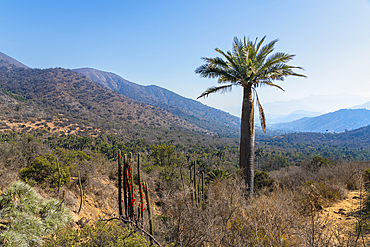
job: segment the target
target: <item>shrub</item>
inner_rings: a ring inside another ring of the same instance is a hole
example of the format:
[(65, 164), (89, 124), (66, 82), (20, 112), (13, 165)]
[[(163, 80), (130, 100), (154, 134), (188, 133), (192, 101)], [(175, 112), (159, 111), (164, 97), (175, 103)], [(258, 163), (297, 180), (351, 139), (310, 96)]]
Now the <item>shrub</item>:
[(206, 181), (209, 183), (214, 181), (218, 179), (218, 180), (222, 180), (226, 179), (231, 178), (231, 176), (229, 172), (220, 168), (217, 168), (207, 173), (206, 177)]
[(0, 246), (35, 246), (42, 243), (42, 237), (51, 233), (61, 227), (65, 227), (66, 224), (72, 220), (68, 210), (58, 201), (54, 199), (48, 200), (43, 198), (29, 185), (19, 181), (14, 183), (0, 195), (0, 218), (7, 222), (5, 230), (0, 232)]
[(268, 173), (264, 171), (261, 171), (255, 170), (254, 177), (254, 185), (256, 189), (261, 189), (265, 187), (271, 187), (273, 184), (273, 179), (271, 178), (270, 177)]
[(107, 223), (100, 221), (93, 225), (89, 224), (85, 225), (81, 230), (75, 230), (69, 227), (60, 229), (46, 238), (45, 237), (45, 242), (42, 246), (46, 247), (57, 246), (73, 246), (77, 247), (82, 246), (108, 246), (112, 247), (119, 246), (135, 247), (146, 246), (150, 246), (150, 242), (146, 240), (143, 236), (135, 232), (127, 226), (123, 225), (119, 220), (115, 220)]
[(60, 182), (60, 186), (69, 182), (70, 176), (69, 167), (59, 164), (57, 158), (53, 155), (48, 153), (43, 156), (39, 156), (32, 162), (30, 167), (22, 168), (19, 172), (21, 177), (27, 182), (33, 180), (38, 183), (42, 183), (46, 181), (49, 182), (52, 187), (56, 187)]

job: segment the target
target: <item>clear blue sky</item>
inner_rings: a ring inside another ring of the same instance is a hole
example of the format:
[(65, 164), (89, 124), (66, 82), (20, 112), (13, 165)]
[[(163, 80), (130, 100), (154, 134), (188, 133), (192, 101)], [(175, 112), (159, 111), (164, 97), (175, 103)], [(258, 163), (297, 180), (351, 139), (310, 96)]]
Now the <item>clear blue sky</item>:
[[(296, 78), (289, 78), (279, 84), (287, 91), (283, 92), (275, 89), (261, 88), (259, 92), (262, 103), (302, 98), (311, 94), (320, 95), (349, 93), (358, 96), (352, 101), (348, 101), (348, 106), (370, 101), (370, 0), (312, 0), (308, 1), (290, 0), (251, 0), (229, 1), (214, 0), (180, 1), (83, 1), (40, 1), (0, 0), (0, 51), (33, 68), (50, 68), (54, 67), (73, 68), (89, 67), (118, 74), (124, 78), (143, 85), (155, 84), (164, 87), (182, 95), (194, 99), (207, 88), (216, 84), (216, 80), (204, 79), (195, 74), (194, 70), (204, 62), (200, 58), (204, 56), (213, 57), (218, 55), (213, 49), (217, 47), (225, 51), (230, 50), (233, 38), (246, 36), (251, 38), (267, 36), (267, 41), (279, 38), (276, 50), (297, 55), (291, 64), (304, 67), (308, 79)], [(212, 95), (201, 102), (238, 114), (241, 101), (241, 88), (235, 88), (232, 93), (221, 95)]]

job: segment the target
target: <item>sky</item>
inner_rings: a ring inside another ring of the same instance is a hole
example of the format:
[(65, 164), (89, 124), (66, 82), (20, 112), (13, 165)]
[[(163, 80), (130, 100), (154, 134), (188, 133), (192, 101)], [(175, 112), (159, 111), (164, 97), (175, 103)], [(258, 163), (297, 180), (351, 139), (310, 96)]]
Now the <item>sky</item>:
[[(262, 104), (268, 106), (277, 101), (286, 101), (305, 98), (314, 95), (329, 95), (337, 100), (323, 102), (325, 107), (311, 110), (325, 112), (337, 110), (345, 106), (349, 107), (370, 101), (370, 0), (312, 0), (308, 1), (286, 0), (250, 0), (224, 1), (220, 0), (154, 1), (132, 1), (120, 0), (98, 1), (92, 0), (66, 1), (41, 1), (0, 0), (0, 51), (32, 68), (49, 68), (60, 67), (70, 69), (88, 67), (115, 73), (128, 80), (143, 85), (157, 85), (168, 89), (188, 98), (196, 99), (201, 93), (209, 87), (217, 85), (217, 79), (203, 79), (193, 71), (204, 63), (201, 57), (215, 57), (220, 55), (213, 49), (218, 48), (224, 51), (231, 50), (234, 37), (242, 38), (246, 36), (252, 39), (266, 37), (267, 42), (278, 39), (275, 52), (285, 52), (297, 55), (289, 64), (303, 67), (307, 79), (291, 77), (282, 82), (278, 82), (286, 91), (266, 87), (257, 89)], [(199, 99), (203, 103), (239, 116), (242, 97), (242, 89), (236, 86), (231, 93), (210, 95), (207, 99)], [(271, 107), (266, 109), (266, 114), (288, 114), (291, 109), (278, 109)]]

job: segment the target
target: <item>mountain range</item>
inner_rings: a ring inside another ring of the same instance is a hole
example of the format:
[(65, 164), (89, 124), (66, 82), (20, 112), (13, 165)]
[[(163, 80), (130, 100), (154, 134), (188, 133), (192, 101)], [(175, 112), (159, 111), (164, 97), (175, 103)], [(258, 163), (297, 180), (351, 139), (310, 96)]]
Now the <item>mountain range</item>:
[(336, 110), (348, 108), (350, 106), (348, 102), (351, 102), (351, 105), (360, 105), (368, 101), (368, 98), (361, 97), (357, 95), (346, 93), (341, 94), (317, 95), (310, 95), (306, 97), (299, 99), (294, 99), (286, 101), (278, 101), (266, 103), (263, 104), (264, 109), (267, 117), (271, 114), (285, 115), (299, 110), (303, 110), (311, 112), (319, 112), (323, 113), (332, 112)]
[(0, 67), (0, 94), (1, 120), (12, 123), (18, 121), (25, 122), (30, 124), (38, 119), (50, 119), (53, 125), (58, 124), (62, 127), (73, 124), (80, 129), (107, 129), (124, 135), (133, 130), (141, 127), (148, 128), (174, 128), (201, 131), (206, 131), (186, 121), (181, 119), (162, 109), (148, 105), (144, 105), (126, 97), (126, 96), (101, 86), (73, 71), (61, 68), (49, 69), (32, 69)]
[[(83, 68), (71, 70), (63, 69), (33, 69), (0, 52), (1, 75), (0, 80), (0, 99), (3, 103), (1, 107), (5, 116), (8, 111), (12, 117), (20, 113), (26, 116), (42, 115), (63, 116), (69, 115), (76, 118), (97, 126), (103, 126), (108, 123), (123, 121), (127, 124), (142, 126), (174, 127), (228, 136), (238, 136), (241, 119), (230, 114), (203, 104), (197, 101), (183, 97), (169, 90), (154, 85), (144, 86), (129, 81), (116, 74), (89, 68)], [(321, 115), (317, 112), (297, 110), (286, 116), (280, 115), (267, 114), (268, 130), (272, 130), (271, 135), (275, 135), (284, 132), (339, 132), (356, 129), (370, 124), (370, 111), (365, 109), (354, 109), (370, 107), (369, 103), (346, 109)], [(287, 101), (276, 105), (281, 106), (293, 102)], [(264, 107), (268, 110), (270, 106), (268, 102)], [(311, 94), (307, 99), (313, 99)], [(17, 108), (19, 112), (11, 111)], [(257, 135), (260, 132), (257, 127)]]
[[(218, 134), (230, 136), (237, 136), (239, 131), (240, 119), (227, 113), (205, 105), (197, 101), (183, 97), (166, 89), (156, 86), (143, 86), (130, 82), (115, 74), (92, 69), (81, 69), (71, 70), (59, 68), (51, 69), (33, 69), (0, 52), (0, 82), (1, 120), (9, 119), (12, 123), (15, 119), (29, 121), (40, 118), (72, 120), (80, 124), (79, 128), (99, 127), (103, 126), (117, 130), (129, 129), (133, 126), (140, 127), (185, 129), (212, 134)], [(3, 127), (10, 126), (3, 122)]]
[(95, 82), (105, 87), (118, 92), (125, 96), (138, 102), (158, 107), (165, 110), (182, 119), (203, 129), (206, 129), (211, 132), (227, 135), (238, 135), (240, 128), (240, 118), (237, 117), (225, 112), (205, 105), (198, 101), (187, 98), (161, 87), (154, 85), (144, 86), (129, 81), (111, 72), (106, 72), (90, 68), (81, 68), (72, 70), (83, 75)]
[[(195, 100), (189, 99), (163, 88), (154, 85), (148, 86), (144, 86), (128, 81), (121, 77), (113, 73), (87, 68), (83, 68), (68, 72), (67, 70), (59, 71), (54, 71), (49, 68), (49, 73), (61, 74), (69, 74), (75, 79), (77, 78), (70, 73), (78, 73), (83, 76), (84, 83), (91, 84), (90, 82), (96, 83), (110, 90), (116, 91), (121, 95), (130, 99), (142, 106), (144, 106), (149, 109), (161, 109), (170, 115), (175, 116), (182, 120), (182, 123), (187, 123), (187, 125), (195, 127), (195, 129), (209, 133), (233, 136), (237, 136), (240, 129), (240, 118), (234, 116), (230, 114), (214, 108), (205, 105)], [(7, 69), (30, 69), (29, 67), (3, 53), (0, 53), (0, 66)], [(34, 78), (35, 71), (27, 70), (28, 76)], [(37, 70), (37, 74), (47, 72), (44, 70)], [(1, 90), (9, 90), (3, 85)], [(24, 71), (17, 71), (17, 73), (27, 73)], [(4, 82), (8, 79), (3, 78)], [(14, 88), (10, 90), (18, 90)]]
[(370, 125), (370, 110), (364, 109), (342, 109), (337, 111), (329, 113), (314, 117), (305, 117), (291, 122), (285, 123), (279, 123), (271, 125), (270, 128), (277, 130), (281, 130), (289, 132), (319, 132), (324, 133), (328, 132), (332, 133), (337, 132), (341, 132), (355, 129), (360, 128), (364, 126)]
[(266, 121), (269, 126), (273, 124), (280, 123), (284, 123), (293, 121), (306, 117), (315, 117), (323, 114), (319, 112), (313, 112), (302, 110), (298, 110), (286, 115), (270, 114), (266, 114)]

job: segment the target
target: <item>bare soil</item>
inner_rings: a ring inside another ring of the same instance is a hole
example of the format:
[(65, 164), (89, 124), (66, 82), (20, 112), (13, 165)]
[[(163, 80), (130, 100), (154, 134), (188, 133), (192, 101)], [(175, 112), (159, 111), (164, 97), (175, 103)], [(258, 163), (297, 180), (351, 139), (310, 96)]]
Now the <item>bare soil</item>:
[[(342, 232), (347, 232), (354, 236), (358, 236), (358, 232), (356, 232), (356, 223), (360, 223), (361, 205), (361, 201), (362, 193), (358, 190), (354, 191), (349, 191), (347, 197), (343, 200), (336, 202), (332, 206), (328, 207), (323, 210), (323, 214), (327, 214), (328, 219), (331, 224), (337, 226), (343, 230)], [(358, 242), (362, 247), (364, 242), (366, 246), (370, 246), (370, 233), (365, 231), (363, 237), (361, 234), (359, 237)]]

